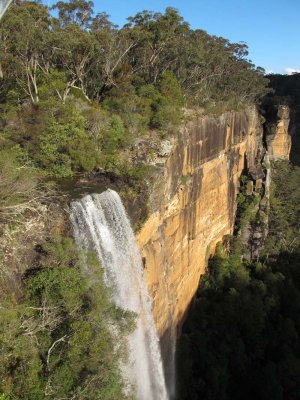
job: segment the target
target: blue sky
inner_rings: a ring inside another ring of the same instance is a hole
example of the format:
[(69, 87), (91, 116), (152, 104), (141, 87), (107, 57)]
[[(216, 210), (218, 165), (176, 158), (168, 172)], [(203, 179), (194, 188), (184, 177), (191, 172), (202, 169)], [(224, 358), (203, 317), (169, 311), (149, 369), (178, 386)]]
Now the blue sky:
[(106, 11), (111, 16), (111, 20), (121, 26), (125, 23), (128, 16), (133, 15), (137, 12), (146, 9), (154, 11), (163, 11), (168, 5), (177, 8), (181, 14), (190, 24), (192, 28), (205, 29), (208, 33), (224, 37), (234, 42), (245, 41), (249, 47), (249, 57), (255, 64), (263, 67), (268, 71), (284, 73), (286, 68), (300, 69), (300, 0), (154, 0), (150, 1), (140, 0), (94, 0), (96, 12)]

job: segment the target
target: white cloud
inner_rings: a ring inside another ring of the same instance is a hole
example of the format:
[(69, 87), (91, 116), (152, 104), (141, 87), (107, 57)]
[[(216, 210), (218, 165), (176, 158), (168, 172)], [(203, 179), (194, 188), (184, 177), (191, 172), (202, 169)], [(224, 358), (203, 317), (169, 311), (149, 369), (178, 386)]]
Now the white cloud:
[(299, 73), (300, 71), (300, 70), (295, 68), (288, 67), (284, 69), (284, 73), (288, 75), (292, 75), (294, 73)]

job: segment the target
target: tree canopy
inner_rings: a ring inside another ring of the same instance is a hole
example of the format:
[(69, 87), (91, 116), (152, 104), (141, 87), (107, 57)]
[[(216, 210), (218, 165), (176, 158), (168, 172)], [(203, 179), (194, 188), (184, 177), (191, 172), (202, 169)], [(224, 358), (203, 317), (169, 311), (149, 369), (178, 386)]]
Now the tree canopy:
[(60, 84), (52, 82), (55, 95), (64, 102), (72, 88), (78, 88), (87, 99), (102, 101), (111, 89), (133, 84), (135, 91), (144, 85), (158, 84), (166, 70), (171, 72), (177, 80), (185, 99), (185, 104), (204, 104), (209, 101), (227, 100), (234, 97), (237, 102), (252, 102), (265, 93), (266, 80), (263, 76), (262, 71), (247, 60), (248, 51), (246, 43), (232, 43), (220, 37), (212, 36), (201, 30), (192, 30), (176, 9), (171, 7), (167, 8), (165, 13), (156, 13), (146, 10), (128, 18), (128, 23), (123, 28), (117, 28), (105, 13), (93, 14), (93, 1), (79, 0), (72, 0), (68, 2), (60, 1), (51, 8), (58, 11), (53, 16), (47, 7), (37, 2), (16, 4), (9, 9), (2, 22), (0, 27), (2, 84), (3, 93), (7, 96), (11, 90), (17, 90), (19, 100), (29, 98), (34, 103), (39, 102), (39, 91), (52, 74), (60, 74)]

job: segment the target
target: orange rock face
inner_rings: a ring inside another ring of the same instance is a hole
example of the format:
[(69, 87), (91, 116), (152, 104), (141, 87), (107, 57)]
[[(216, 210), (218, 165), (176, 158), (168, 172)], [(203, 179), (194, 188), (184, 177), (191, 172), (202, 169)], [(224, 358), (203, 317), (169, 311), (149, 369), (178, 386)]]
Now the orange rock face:
[(290, 111), (288, 106), (282, 105), (278, 106), (277, 115), (277, 120), (275, 125), (273, 129), (274, 130), (273, 134), (267, 136), (267, 145), (269, 154), (271, 160), (282, 159), (289, 159), (290, 155), (292, 141), (291, 136), (289, 131), (290, 125)]
[(144, 260), (146, 277), (153, 302), (153, 312), (159, 334), (162, 338), (175, 327), (179, 327), (197, 289), (200, 277), (205, 271), (208, 255), (214, 251), (216, 243), (222, 240), (225, 235), (232, 233), (236, 208), (236, 196), (239, 184), (239, 178), (244, 168), (255, 167), (261, 145), (262, 132), (261, 123), (255, 110), (245, 112), (224, 114), (218, 118), (199, 118), (187, 123), (174, 140), (171, 152), (167, 157), (158, 175), (151, 199), (152, 203), (152, 211), (137, 238)]

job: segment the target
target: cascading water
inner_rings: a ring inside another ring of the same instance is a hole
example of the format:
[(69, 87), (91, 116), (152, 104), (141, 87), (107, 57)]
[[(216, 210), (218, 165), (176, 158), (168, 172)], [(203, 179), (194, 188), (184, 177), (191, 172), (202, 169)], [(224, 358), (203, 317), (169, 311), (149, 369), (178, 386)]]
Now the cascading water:
[(0, 0), (0, 19), (2, 18), (7, 9), (10, 4), (11, 2), (12, 4), (12, 0)]
[(158, 338), (151, 310), (151, 303), (143, 277), (143, 264), (129, 220), (119, 195), (110, 189), (100, 194), (88, 195), (79, 201), (71, 202), (71, 218), (75, 239), (80, 247), (90, 250), (92, 249), (96, 251), (105, 271), (105, 279), (112, 289), (114, 300), (118, 307), (137, 313), (136, 329), (128, 338), (129, 345), (130, 359), (125, 368), (126, 378), (136, 387), (137, 400), (167, 400), (168, 398), (165, 382)]

